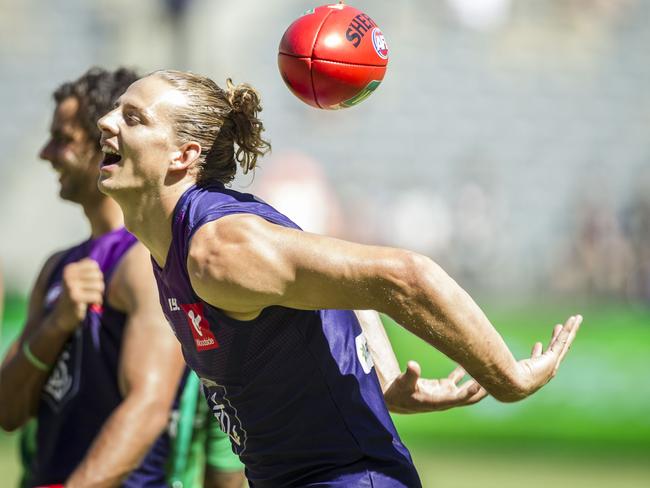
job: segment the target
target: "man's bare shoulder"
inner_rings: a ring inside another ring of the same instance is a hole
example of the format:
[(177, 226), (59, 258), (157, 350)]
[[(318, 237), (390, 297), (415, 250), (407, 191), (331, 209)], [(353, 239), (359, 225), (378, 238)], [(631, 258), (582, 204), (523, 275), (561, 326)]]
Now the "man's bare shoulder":
[(198, 229), (193, 236), (189, 246), (187, 262), (188, 270), (201, 270), (205, 271), (209, 268), (216, 272), (224, 265), (235, 259), (245, 250), (257, 245), (262, 246), (272, 234), (274, 228), (281, 231), (282, 227), (275, 225), (256, 215), (242, 213), (229, 215), (205, 224)]
[(138, 241), (125, 253), (116, 266), (115, 271), (108, 284), (108, 299), (109, 303), (119, 310), (125, 312), (129, 311), (134, 307), (134, 303), (145, 291), (147, 295), (156, 290), (153, 274), (150, 254), (148, 250), (143, 244)]
[(187, 259), (187, 269), (191, 284), (195, 292), (205, 301), (233, 315), (250, 317), (255, 316), (266, 306), (279, 303), (284, 292), (286, 285), (293, 277), (291, 270), (286, 265), (286, 257), (282, 255), (281, 234), (286, 231), (296, 231), (275, 225), (258, 216), (247, 214), (233, 214), (209, 223), (201, 227), (193, 236)]

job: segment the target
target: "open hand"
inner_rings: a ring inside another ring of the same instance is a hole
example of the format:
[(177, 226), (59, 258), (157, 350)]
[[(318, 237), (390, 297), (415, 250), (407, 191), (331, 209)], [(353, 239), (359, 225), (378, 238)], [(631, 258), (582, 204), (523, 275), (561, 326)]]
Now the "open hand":
[(569, 350), (583, 319), (581, 315), (570, 316), (567, 320), (564, 325), (558, 324), (554, 327), (551, 340), (546, 351), (543, 351), (543, 347), (541, 342), (537, 342), (533, 347), (530, 358), (518, 362), (519, 374), (526, 395), (530, 395), (542, 387), (547, 383), (555, 376), (562, 361)]
[(384, 394), (385, 401), (390, 411), (396, 413), (419, 413), (445, 410), (456, 407), (474, 404), (484, 398), (488, 393), (475, 380), (471, 379), (465, 383), (459, 384), (467, 372), (460, 366), (453, 370), (447, 378), (437, 379), (421, 379), (421, 367), (416, 361), (409, 361), (405, 372), (394, 379), (389, 385)]

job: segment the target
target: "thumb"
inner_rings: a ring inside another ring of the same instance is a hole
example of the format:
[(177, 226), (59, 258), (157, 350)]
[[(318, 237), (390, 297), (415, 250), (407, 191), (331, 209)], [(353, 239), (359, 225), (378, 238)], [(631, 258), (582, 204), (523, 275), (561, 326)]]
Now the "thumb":
[(474, 380), (471, 380), (467, 382), (467, 383), (465, 395), (467, 397), (471, 397), (478, 393), (481, 389), (481, 385), (479, 384)]
[(407, 363), (407, 367), (405, 371), (402, 375), (401, 381), (403, 384), (411, 389), (415, 389), (416, 384), (421, 375), (421, 368), (419, 364), (415, 361), (410, 361)]

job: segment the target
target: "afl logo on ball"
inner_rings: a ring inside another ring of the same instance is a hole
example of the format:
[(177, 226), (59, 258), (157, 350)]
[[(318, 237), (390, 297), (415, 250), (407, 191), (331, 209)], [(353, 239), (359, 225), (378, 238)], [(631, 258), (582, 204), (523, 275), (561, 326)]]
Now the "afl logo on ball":
[(384, 37), (380, 29), (375, 27), (372, 32), (372, 40), (374, 48), (379, 57), (383, 59), (388, 59), (388, 47)]

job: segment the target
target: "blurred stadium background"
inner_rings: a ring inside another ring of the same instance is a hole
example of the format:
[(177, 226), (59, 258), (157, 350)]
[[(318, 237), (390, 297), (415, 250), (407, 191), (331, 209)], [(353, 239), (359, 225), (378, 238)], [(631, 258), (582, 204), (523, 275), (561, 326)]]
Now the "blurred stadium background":
[[(299, 102), (287, 91), (276, 69), (276, 49), (282, 33), (292, 20), (317, 2), (294, 0), (225, 2), (217, 0), (59, 0), (0, 0), (0, 103), (4, 109), (0, 142), (4, 150), (0, 162), (1, 265), (7, 292), (0, 347), (4, 351), (23, 323), (26, 297), (37, 271), (49, 253), (85, 238), (88, 232), (78, 208), (58, 201), (56, 175), (36, 158), (46, 135), (52, 109), (51, 92), (61, 81), (75, 78), (92, 65), (134, 67), (144, 72), (164, 67), (194, 70), (223, 83), (226, 77), (253, 84), (263, 95), (265, 124), (275, 150), (254, 177), (241, 177), (234, 186), (258, 192), (310, 230), (361, 241), (411, 248), (433, 257), (474, 296), (519, 356), (527, 355), (535, 340), (546, 340), (553, 324), (574, 312), (582, 312), (586, 320), (571, 354), (553, 384), (532, 399), (508, 406), (489, 399), (469, 409), (417, 416), (395, 417), (399, 430), (412, 450), (426, 486), (514, 486), (631, 487), (650, 486), (650, 306), (650, 0), (359, 0), (347, 3), (367, 12), (381, 27), (391, 48), (388, 74), (379, 89), (361, 106), (338, 112), (317, 111)], [(453, 367), (449, 361), (391, 323), (386, 324), (401, 361), (418, 359), (426, 375), (446, 375)], [(3, 486), (12, 486), (18, 472), (16, 436), (0, 433), (0, 469)]]

